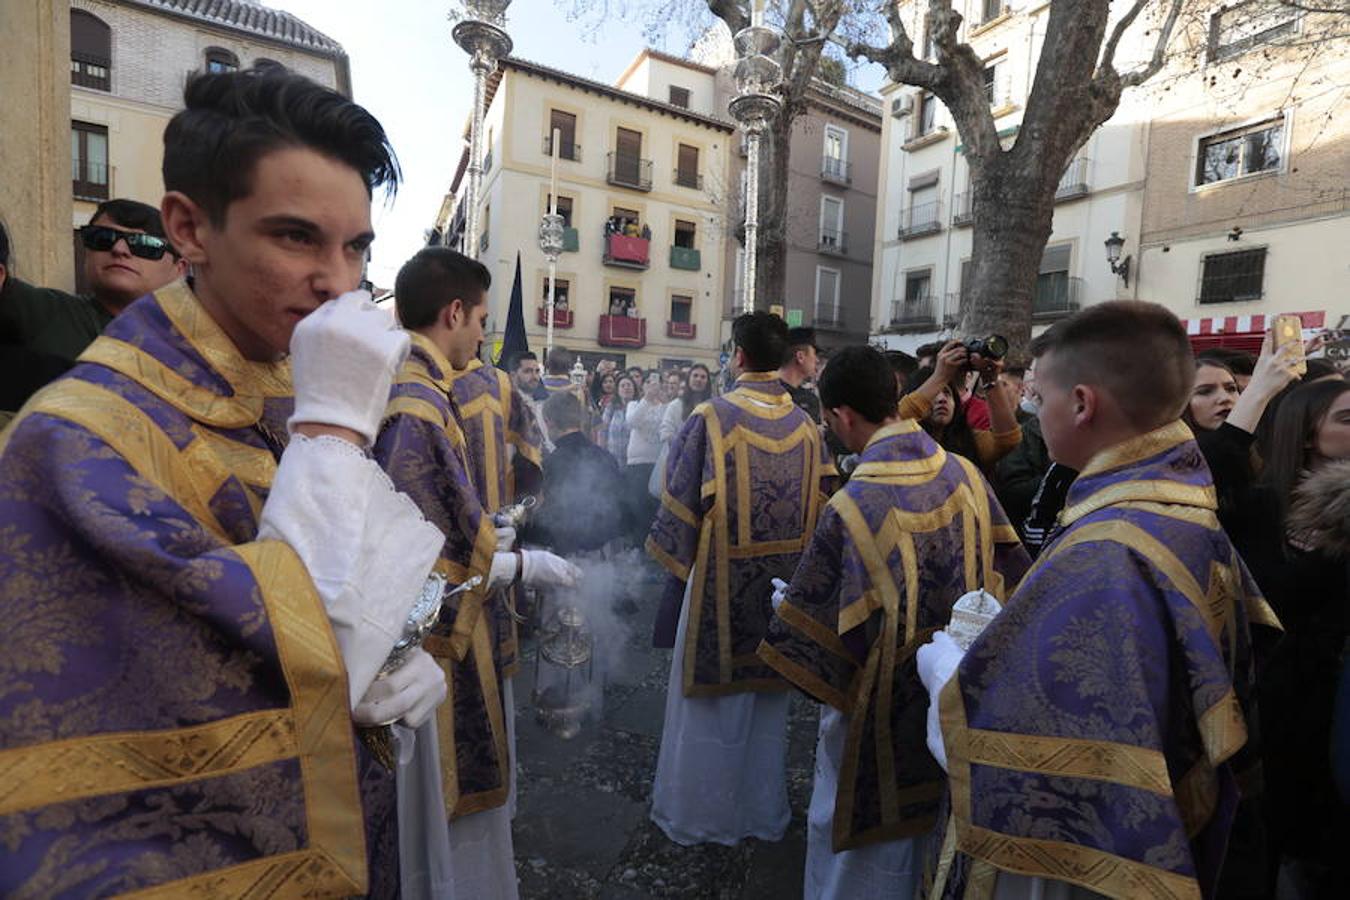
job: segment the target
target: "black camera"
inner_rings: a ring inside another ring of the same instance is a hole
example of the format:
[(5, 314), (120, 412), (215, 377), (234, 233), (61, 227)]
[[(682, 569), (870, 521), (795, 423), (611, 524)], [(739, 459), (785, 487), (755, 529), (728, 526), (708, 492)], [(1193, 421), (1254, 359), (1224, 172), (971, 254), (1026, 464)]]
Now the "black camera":
[(997, 360), (1002, 359), (1006, 354), (1009, 348), (1008, 340), (1000, 335), (994, 334), (984, 338), (978, 338), (969, 340), (964, 343), (965, 348), (970, 355), (978, 354), (986, 359)]

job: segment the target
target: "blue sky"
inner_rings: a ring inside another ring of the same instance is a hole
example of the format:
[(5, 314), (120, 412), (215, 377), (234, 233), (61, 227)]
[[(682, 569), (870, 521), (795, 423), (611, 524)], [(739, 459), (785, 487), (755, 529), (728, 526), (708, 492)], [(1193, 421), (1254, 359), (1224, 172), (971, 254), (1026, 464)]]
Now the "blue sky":
[[(384, 0), (380, 3), (326, 0), (266, 0), (266, 5), (289, 11), (343, 44), (350, 57), (355, 99), (376, 115), (388, 131), (403, 168), (404, 181), (393, 204), (387, 208), (377, 200), (373, 212), (376, 235), (369, 275), (378, 286), (391, 286), (398, 267), (422, 245), (424, 231), (432, 224), (462, 149), (461, 134), (472, 103), (472, 82), (465, 54), (452, 42), (447, 0)], [(611, 82), (648, 42), (638, 22), (613, 17), (589, 35), (581, 24), (569, 21), (563, 5), (546, 0), (514, 0), (508, 12), (508, 30), (515, 44), (514, 54), (590, 78)], [(682, 55), (687, 47), (686, 29), (673, 27), (660, 50)]]

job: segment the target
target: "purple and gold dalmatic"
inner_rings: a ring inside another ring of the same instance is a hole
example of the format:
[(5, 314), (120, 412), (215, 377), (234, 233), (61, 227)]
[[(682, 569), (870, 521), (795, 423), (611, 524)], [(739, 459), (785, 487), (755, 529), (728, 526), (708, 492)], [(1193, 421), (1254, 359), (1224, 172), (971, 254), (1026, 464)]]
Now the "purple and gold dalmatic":
[(672, 646), (686, 588), (691, 576), (689, 621), (684, 648), (684, 695), (693, 697), (787, 688), (787, 683), (755, 656), (768, 625), (773, 578), (790, 579), (835, 475), (814, 422), (794, 405), (774, 373), (742, 374), (734, 391), (697, 406), (671, 444), (661, 505), (645, 546), (670, 575), (654, 635), (657, 646)]
[(88, 348), (73, 371), (35, 395), (0, 438), (0, 781), (0, 896), (84, 898), (147, 889), (162, 896), (393, 895), (398, 888), (393, 779), (359, 749), (350, 717), (346, 676), (325, 610), (299, 557), (282, 541), (256, 541), (258, 517), (274, 476), (293, 402), (289, 367), (246, 361), (181, 282), (134, 303)]
[(485, 588), (496, 544), (495, 531), (474, 487), (465, 457), (465, 441), (451, 396), (450, 364), (430, 339), (411, 331), (412, 350), (396, 379), (373, 453), (398, 489), (413, 499), (425, 517), (447, 537), (434, 568), (452, 584), (461, 584), (473, 576), (482, 577), (483, 585), (465, 592), (443, 608), (441, 618), (424, 644), (446, 674), (450, 697), (436, 711), (445, 807), (451, 819), (501, 805), (507, 797), (509, 769), (506, 726), (495, 661), (490, 607), (485, 609)]
[(1115, 898), (1196, 898), (1213, 896), (1240, 785), (1256, 756), (1247, 740), (1253, 676), (1249, 623), (1278, 624), (1217, 520), (1213, 480), (1189, 429), (1179, 421), (1104, 451), (1091, 460), (1070, 490), (1061, 519), (1064, 529), (1038, 560), (999, 617), (978, 637), (940, 697), (943, 736), (948, 755), (951, 813), (934, 867), (935, 896), (964, 897), (984, 891), (1000, 870), (1066, 882)]
[[(491, 514), (514, 502), (520, 494), (537, 490), (542, 478), (542, 438), (531, 407), (515, 392), (507, 374), (476, 359), (463, 369), (449, 371), (453, 400), (457, 408), (465, 441), (469, 470), (482, 504)], [(505, 603), (494, 603), (489, 606), (498, 672), (506, 678), (519, 670), (517, 626)]]
[(926, 745), (928, 695), (917, 675), (914, 652), (950, 620), (952, 607), (963, 594), (983, 588), (1002, 601), (1030, 562), (990, 489), (974, 464), (942, 449), (910, 419), (879, 429), (868, 443), (848, 484), (830, 498), (759, 651), (760, 658), (800, 689), (847, 715), (849, 726), (835, 804), (833, 846), (836, 852), (875, 843), (919, 836), (932, 829), (946, 781)]

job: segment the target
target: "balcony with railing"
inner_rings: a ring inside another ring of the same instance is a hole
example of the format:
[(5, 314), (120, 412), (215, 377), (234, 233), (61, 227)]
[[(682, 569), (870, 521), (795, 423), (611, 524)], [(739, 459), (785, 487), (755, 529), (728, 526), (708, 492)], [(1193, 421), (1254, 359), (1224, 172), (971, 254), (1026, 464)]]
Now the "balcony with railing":
[(892, 302), (890, 321), (891, 328), (897, 330), (922, 330), (935, 327), (934, 300), (930, 294), (918, 297), (897, 299)]
[(973, 221), (973, 193), (969, 191), (955, 194), (953, 200), (952, 227), (962, 227), (971, 225)]
[(692, 271), (697, 271), (701, 269), (701, 252), (697, 249), (672, 245), (670, 249), (669, 265), (673, 269)]
[(678, 339), (693, 340), (696, 336), (696, 324), (691, 322), (667, 321), (667, 337)]
[[(560, 159), (581, 162), (581, 155), (580, 146), (574, 143), (560, 140), (559, 144), (558, 155)], [(553, 143), (551, 135), (544, 135), (543, 140), (543, 151), (546, 156), (553, 156)]]
[(703, 186), (703, 179), (701, 174), (697, 172), (676, 168), (673, 172), (672, 178), (675, 185), (696, 190), (702, 190)]
[(650, 243), (648, 239), (620, 234), (606, 234), (602, 260), (605, 265), (644, 270), (649, 267), (649, 255)]
[[(568, 308), (559, 308), (556, 304), (553, 313), (553, 323), (555, 328), (568, 329), (573, 328), (573, 312)], [(542, 304), (537, 309), (537, 323), (541, 326), (547, 326), (548, 316), (547, 304)]]
[(937, 200), (912, 206), (903, 211), (901, 223), (897, 236), (900, 241), (937, 233), (941, 230), (940, 214), (941, 202)]
[(653, 164), (651, 160), (611, 151), (607, 156), (607, 174), (606, 179), (608, 184), (648, 192), (652, 190), (652, 170)]
[(943, 308), (942, 320), (944, 327), (954, 327), (960, 323), (967, 300), (965, 293), (960, 291), (946, 293)]
[(646, 345), (646, 322), (644, 318), (624, 315), (601, 315), (599, 319), (597, 342), (601, 346), (639, 349)]
[(839, 158), (825, 155), (822, 159), (820, 178), (824, 181), (845, 186), (850, 185), (852, 181), (851, 170), (851, 163)]
[(830, 229), (822, 229), (818, 236), (818, 252), (836, 256), (846, 256), (848, 252), (847, 245), (847, 233), (842, 231)]
[(1077, 158), (1070, 163), (1061, 178), (1055, 193), (1056, 202), (1084, 196), (1088, 194), (1090, 190), (1088, 179), (1090, 164), (1090, 160), (1086, 158)]
[(1032, 312), (1034, 321), (1044, 321), (1065, 317), (1072, 314), (1080, 309), (1080, 297), (1082, 293), (1082, 279), (1058, 272), (1043, 274), (1039, 277), (1033, 298)]

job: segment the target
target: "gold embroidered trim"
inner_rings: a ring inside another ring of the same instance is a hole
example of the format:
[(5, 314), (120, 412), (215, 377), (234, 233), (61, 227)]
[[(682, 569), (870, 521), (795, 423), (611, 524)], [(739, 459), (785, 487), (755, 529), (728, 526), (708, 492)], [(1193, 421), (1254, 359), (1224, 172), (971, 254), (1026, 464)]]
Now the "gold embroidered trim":
[(0, 751), (0, 816), (49, 804), (188, 782), (292, 757), (297, 751), (293, 721), (289, 710), (264, 710), (187, 728), (97, 734)]
[(310, 849), (272, 856), (221, 869), (215, 869), (193, 876), (122, 895), (131, 898), (162, 898), (166, 900), (234, 898), (241, 900), (273, 900), (277, 898), (343, 896), (352, 893), (353, 886), (331, 859)]
[(840, 637), (826, 626), (792, 604), (784, 600), (777, 608), (776, 615), (790, 626), (800, 631), (810, 639), (838, 657), (856, 665), (856, 660), (846, 647)]
[(847, 714), (851, 713), (854, 704), (850, 698), (826, 682), (813, 672), (793, 661), (772, 645), (762, 641), (757, 651), (758, 659), (776, 671), (786, 679), (813, 697)]
[(1155, 430), (1120, 443), (1101, 451), (1092, 457), (1079, 475), (1080, 479), (1089, 476), (1129, 466), (1158, 456), (1185, 442), (1194, 440), (1194, 434), (1184, 422), (1177, 420)]
[(1216, 494), (1212, 486), (1200, 487), (1160, 479), (1156, 480), (1139, 480), (1120, 482), (1104, 488), (1066, 508), (1060, 514), (1060, 521), (1063, 526), (1067, 526), (1089, 514), (1127, 501), (1160, 503), (1203, 508), (1207, 510), (1217, 510)]
[(78, 361), (100, 365), (124, 375), (179, 411), (202, 423), (221, 428), (239, 428), (253, 426), (259, 419), (263, 409), (263, 396), (223, 396), (206, 387), (195, 384), (140, 348), (108, 336), (100, 336), (81, 354)]
[(968, 729), (969, 763), (1055, 776), (1064, 776), (1109, 782), (1171, 797), (1172, 787), (1164, 756), (1155, 750), (1113, 742), (1014, 734), (975, 729)]
[(290, 397), (293, 391), (289, 361), (257, 362), (245, 359), (231, 340), (208, 313), (184, 282), (178, 281), (154, 293), (156, 301), (172, 325), (189, 345), (193, 347), (206, 363), (229, 383), (237, 396)]

